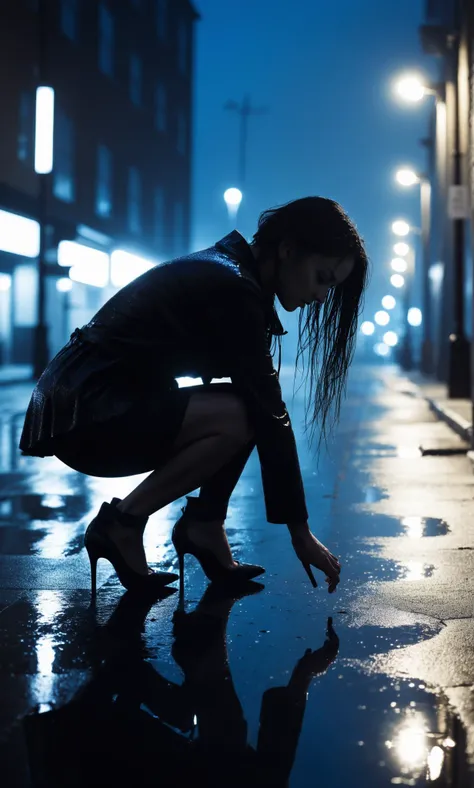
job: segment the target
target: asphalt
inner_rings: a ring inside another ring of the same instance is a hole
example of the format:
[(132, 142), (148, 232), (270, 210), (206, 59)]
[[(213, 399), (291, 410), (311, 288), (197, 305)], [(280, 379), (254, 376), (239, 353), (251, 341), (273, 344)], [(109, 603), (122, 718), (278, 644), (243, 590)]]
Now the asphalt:
[[(23, 458), (16, 450), (30, 385), (3, 386), (0, 393), (0, 778), (1, 786), (79, 786), (136, 785), (279, 786), (330, 785), (334, 788), (382, 788), (395, 785), (472, 787), (474, 766), (473, 475), (465, 441), (440, 420), (395, 367), (354, 366), (336, 438), (317, 463), (303, 436), (301, 395), (292, 400), (290, 370), (283, 370), (282, 382), (297, 436), (313, 532), (342, 560), (341, 582), (335, 595), (328, 595), (322, 574), (315, 590), (293, 554), (285, 527), (266, 523), (257, 455), (252, 456), (231, 502), (227, 531), (236, 559), (264, 564), (268, 572), (238, 594), (209, 587), (196, 561), (187, 556), (184, 614), (175, 587), (154, 603), (138, 600), (121, 589), (109, 563), (99, 561), (97, 602), (91, 604), (88, 563), (82, 543), (84, 529), (102, 501), (126, 494), (139, 479), (96, 480), (75, 474), (54, 459)], [(153, 516), (145, 534), (148, 560), (158, 567), (177, 570), (169, 533), (183, 502), (178, 501)]]

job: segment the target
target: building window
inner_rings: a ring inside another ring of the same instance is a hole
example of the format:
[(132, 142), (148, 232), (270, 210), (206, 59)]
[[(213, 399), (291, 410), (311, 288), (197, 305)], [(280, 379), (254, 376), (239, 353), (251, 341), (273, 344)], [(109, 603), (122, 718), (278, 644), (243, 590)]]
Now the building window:
[(177, 148), (179, 153), (184, 156), (187, 152), (187, 119), (185, 111), (181, 109), (178, 113), (177, 122)]
[(166, 36), (167, 29), (168, 7), (168, 0), (155, 0), (156, 20), (156, 26), (158, 37), (163, 40)]
[(103, 1), (99, 6), (99, 67), (102, 72), (109, 76), (113, 76), (114, 72), (114, 21), (112, 13)]
[(135, 105), (140, 106), (142, 99), (142, 61), (136, 54), (132, 54), (130, 58), (129, 69), (129, 82), (130, 98)]
[(53, 194), (62, 201), (70, 203), (74, 201), (75, 197), (74, 168), (74, 134), (73, 123), (70, 117), (58, 106), (56, 110), (54, 145)]
[(99, 145), (97, 152), (97, 176), (96, 199), (96, 211), (97, 215), (107, 218), (111, 216), (112, 210), (112, 181), (113, 173), (112, 154), (109, 148), (104, 145)]
[(33, 163), (34, 133), (34, 94), (25, 91), (20, 93), (19, 112), (19, 128), (17, 148), (17, 153), (18, 159), (27, 163)]
[(178, 45), (177, 49), (178, 53), (178, 62), (180, 71), (184, 74), (187, 74), (188, 68), (189, 36), (188, 38), (189, 30), (186, 20), (182, 20), (179, 25), (178, 30)]
[(185, 215), (183, 202), (179, 201), (174, 204), (174, 253), (178, 255), (185, 254), (187, 243), (185, 235)]
[(156, 87), (155, 96), (155, 125), (158, 131), (164, 132), (166, 130), (167, 122), (167, 101), (166, 90), (164, 84), (160, 82)]
[(154, 242), (162, 248), (164, 247), (165, 215), (165, 196), (163, 187), (155, 187), (154, 198)]
[(61, 30), (67, 37), (76, 42), (78, 35), (78, 0), (61, 0), (60, 14)]
[(133, 166), (129, 168), (128, 185), (128, 221), (129, 229), (132, 233), (137, 234), (141, 233), (142, 229), (141, 215), (142, 191), (140, 174), (137, 168)]

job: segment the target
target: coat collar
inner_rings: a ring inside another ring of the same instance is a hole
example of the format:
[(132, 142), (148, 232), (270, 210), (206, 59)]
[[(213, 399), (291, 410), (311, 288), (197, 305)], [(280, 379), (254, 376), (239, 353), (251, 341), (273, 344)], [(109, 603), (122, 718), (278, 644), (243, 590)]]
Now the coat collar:
[[(243, 236), (236, 229), (226, 236), (216, 243), (216, 248), (222, 250), (234, 260), (238, 263), (239, 267), (243, 267), (246, 271), (262, 290), (262, 286), (259, 268), (249, 245)], [(274, 303), (274, 297), (265, 299), (267, 306), (267, 314), (270, 332), (274, 336), (282, 336), (288, 333), (283, 327), (278, 316)]]

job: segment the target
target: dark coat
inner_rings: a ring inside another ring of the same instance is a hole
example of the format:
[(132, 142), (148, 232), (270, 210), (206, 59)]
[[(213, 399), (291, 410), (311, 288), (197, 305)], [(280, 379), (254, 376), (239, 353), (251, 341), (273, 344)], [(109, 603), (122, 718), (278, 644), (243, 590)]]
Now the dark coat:
[(54, 454), (52, 438), (139, 408), (144, 398), (176, 387), (175, 378), (185, 376), (202, 377), (205, 382), (215, 378), (229, 377), (247, 407), (259, 454), (268, 522), (280, 523), (307, 520), (307, 512), (294, 435), (270, 352), (270, 336), (284, 333), (271, 299), (264, 295), (253, 255), (245, 239), (235, 231), (210, 248), (154, 267), (115, 294), (84, 327), (75, 331), (69, 342), (49, 364), (33, 391), (19, 447), (26, 455), (43, 456)]

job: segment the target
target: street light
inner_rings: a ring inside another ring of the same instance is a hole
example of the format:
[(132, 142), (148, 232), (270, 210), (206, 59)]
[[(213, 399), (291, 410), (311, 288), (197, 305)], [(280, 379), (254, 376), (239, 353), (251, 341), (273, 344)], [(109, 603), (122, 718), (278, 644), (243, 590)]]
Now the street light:
[(392, 231), (395, 235), (403, 237), (408, 235), (410, 232), (410, 227), (409, 223), (404, 220), (397, 220), (392, 223)]
[(398, 242), (394, 245), (393, 249), (394, 253), (399, 257), (403, 257), (407, 255), (410, 249), (409, 245), (407, 243), (403, 242)]
[(375, 313), (374, 319), (377, 324), (381, 326), (383, 326), (387, 325), (390, 321), (390, 316), (387, 312), (383, 310), (380, 310)]
[(237, 217), (238, 211), (242, 201), (243, 197), (241, 190), (237, 188), (232, 187), (227, 189), (224, 193), (224, 200), (226, 203), (228, 210), (229, 216), (233, 221)]
[(406, 272), (408, 265), (406, 260), (402, 258), (394, 258), (391, 262), (391, 266), (392, 270), (398, 273), (402, 273)]
[(395, 93), (406, 102), (416, 104), (420, 102), (426, 95), (432, 95), (439, 96), (440, 90), (438, 85), (433, 85), (421, 75), (417, 73), (406, 73), (397, 77), (394, 82)]
[(391, 295), (387, 295), (382, 298), (382, 306), (387, 310), (395, 308), (396, 304), (396, 302), (395, 298)]
[(421, 368), (424, 373), (430, 374), (433, 370), (431, 331), (431, 305), (429, 283), (430, 251), (431, 195), (431, 183), (427, 177), (409, 168), (402, 168), (397, 171), (396, 176), (397, 182), (403, 186), (408, 187), (420, 184), (420, 198), (421, 230), (423, 257), (423, 309), (425, 316), (423, 328), (423, 336), (421, 358)]
[(391, 285), (398, 289), (403, 287), (405, 283), (405, 278), (400, 274), (393, 274), (390, 279)]

